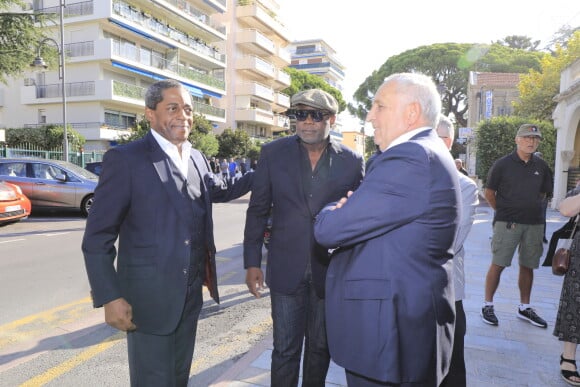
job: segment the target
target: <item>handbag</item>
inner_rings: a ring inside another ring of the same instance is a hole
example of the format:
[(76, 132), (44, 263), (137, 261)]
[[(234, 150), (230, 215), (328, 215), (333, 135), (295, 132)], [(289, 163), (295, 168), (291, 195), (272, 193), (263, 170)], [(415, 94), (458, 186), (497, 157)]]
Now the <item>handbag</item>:
[(571, 255), (571, 247), (579, 216), (576, 216), (574, 227), (571, 234), (571, 238), (564, 239), (560, 239), (555, 253), (552, 259), (552, 272), (554, 275), (561, 276), (565, 274), (568, 270), (570, 265)]

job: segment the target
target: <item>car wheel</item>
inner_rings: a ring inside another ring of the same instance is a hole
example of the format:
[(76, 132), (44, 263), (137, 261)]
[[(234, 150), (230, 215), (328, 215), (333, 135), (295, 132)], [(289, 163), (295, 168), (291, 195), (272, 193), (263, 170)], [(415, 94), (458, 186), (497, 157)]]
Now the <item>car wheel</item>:
[(82, 200), (80, 209), (83, 216), (87, 217), (91, 207), (94, 201), (94, 195), (92, 194), (87, 196)]

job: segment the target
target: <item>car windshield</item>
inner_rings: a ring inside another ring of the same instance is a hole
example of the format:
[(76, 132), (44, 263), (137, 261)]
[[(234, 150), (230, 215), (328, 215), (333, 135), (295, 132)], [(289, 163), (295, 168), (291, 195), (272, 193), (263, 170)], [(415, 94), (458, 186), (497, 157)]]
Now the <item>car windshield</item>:
[(91, 172), (72, 163), (64, 161), (56, 160), (51, 160), (51, 161), (60, 166), (69, 170), (75, 174), (84, 178), (92, 180), (98, 180), (98, 176)]

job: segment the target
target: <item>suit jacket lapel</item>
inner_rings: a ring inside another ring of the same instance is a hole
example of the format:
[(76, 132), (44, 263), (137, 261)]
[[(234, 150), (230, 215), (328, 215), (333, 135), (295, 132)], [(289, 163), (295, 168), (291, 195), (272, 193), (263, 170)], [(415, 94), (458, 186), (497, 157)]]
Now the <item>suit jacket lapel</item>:
[(184, 180), (180, 173), (175, 168), (171, 168), (170, 164), (171, 162), (168, 157), (151, 134), (149, 132), (146, 139), (148, 143), (150, 151), (149, 156), (159, 178), (167, 193), (169, 202), (174, 207), (179, 217), (184, 216), (185, 213), (182, 208), (183, 198), (182, 194), (178, 189), (177, 179), (183, 184)]

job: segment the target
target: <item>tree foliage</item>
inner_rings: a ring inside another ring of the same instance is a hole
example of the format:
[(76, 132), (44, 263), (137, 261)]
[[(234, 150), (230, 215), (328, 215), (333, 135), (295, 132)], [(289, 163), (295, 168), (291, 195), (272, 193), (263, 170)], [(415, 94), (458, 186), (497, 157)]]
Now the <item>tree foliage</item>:
[(315, 88), (323, 90), (334, 96), (338, 103), (339, 107), (339, 113), (346, 109), (346, 103), (343, 98), (342, 93), (337, 89), (329, 85), (324, 79), (319, 76), (311, 74), (305, 71), (299, 70), (289, 67), (288, 67), (283, 70), (291, 76), (291, 85), (282, 92), (290, 96), (291, 96), (300, 91)]
[(358, 88), (354, 95), (355, 105), (348, 105), (350, 113), (364, 119), (371, 106), (371, 100), (376, 91), (386, 77), (394, 73), (403, 72), (421, 72), (431, 77), (436, 84), (441, 94), (443, 113), (448, 116), (452, 114), (459, 127), (467, 126), (467, 111), (469, 107), (467, 101), (467, 90), (469, 71), (502, 72), (526, 72), (531, 68), (539, 68), (540, 58), (544, 55), (540, 53), (511, 48), (498, 44), (487, 45), (471, 44), (445, 43), (418, 47), (389, 58), (379, 69), (374, 71)]
[(520, 95), (519, 101), (514, 104), (514, 111), (516, 115), (541, 120), (551, 120), (553, 112), (557, 103), (552, 98), (559, 93), (561, 71), (580, 57), (580, 31), (576, 31), (566, 43), (565, 47), (558, 44), (555, 48), (553, 55), (545, 55), (540, 62), (540, 70), (533, 69), (527, 74), (521, 77), (518, 87)]
[(476, 174), (485, 182), (488, 172), (490, 168), (496, 160), (514, 151), (516, 147), (515, 142), (515, 136), (519, 127), (523, 124), (530, 123), (538, 126), (542, 135), (542, 140), (537, 150), (542, 153), (544, 159), (553, 171), (554, 165), (556, 136), (554, 127), (549, 121), (527, 120), (525, 118), (512, 116), (510, 117), (502, 116), (489, 119), (481, 122), (476, 131), (475, 143), (477, 151), (476, 160), (477, 158)]
[(540, 40), (532, 41), (530, 37), (516, 35), (506, 36), (503, 40), (499, 40), (494, 43), (496, 43), (510, 48), (531, 51), (537, 51), (537, 47), (540, 45)]
[[(27, 146), (31, 145), (46, 150), (60, 149), (63, 145), (64, 133), (63, 127), (58, 125), (49, 125), (39, 128), (14, 128), (6, 130), (6, 141), (9, 147)], [(67, 126), (67, 135), (69, 147), (71, 151), (80, 149), (86, 142), (85, 138), (73, 129)]]
[(248, 133), (243, 130), (232, 131), (231, 129), (225, 129), (221, 134), (216, 137), (219, 143), (219, 151), (217, 156), (221, 158), (225, 158), (242, 156), (246, 156), (247, 152), (253, 147), (253, 143)]
[[(8, 77), (20, 75), (24, 70), (29, 68), (37, 54), (38, 45), (43, 39), (47, 37), (44, 32), (47, 24), (54, 16), (49, 14), (35, 13), (23, 10), (19, 12), (0, 12), (0, 82), (6, 83)], [(41, 55), (52, 67), (57, 63), (58, 53), (58, 48), (47, 44), (41, 47)], [(23, 2), (18, 0), (0, 0), (0, 10), (12, 10), (18, 8), (24, 9)]]

